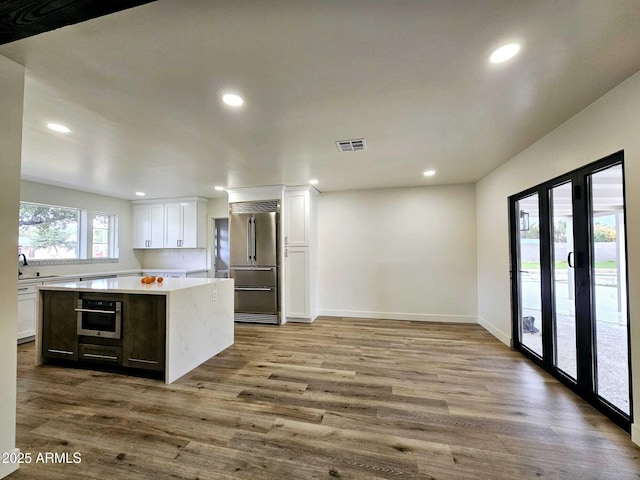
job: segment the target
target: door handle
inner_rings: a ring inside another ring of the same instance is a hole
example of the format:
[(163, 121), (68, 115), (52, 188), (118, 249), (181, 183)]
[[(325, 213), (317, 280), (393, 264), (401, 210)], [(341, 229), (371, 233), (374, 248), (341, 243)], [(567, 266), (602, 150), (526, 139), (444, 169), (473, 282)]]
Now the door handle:
[(574, 268), (575, 268), (571, 261), (572, 257), (573, 256), (575, 260), (575, 256), (574, 252), (569, 252), (568, 256), (567, 257), (567, 262), (569, 267)]

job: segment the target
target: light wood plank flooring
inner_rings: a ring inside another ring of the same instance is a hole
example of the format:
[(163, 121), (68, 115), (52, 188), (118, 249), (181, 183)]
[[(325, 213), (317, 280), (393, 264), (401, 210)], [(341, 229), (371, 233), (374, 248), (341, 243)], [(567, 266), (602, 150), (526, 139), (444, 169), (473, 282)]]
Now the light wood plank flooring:
[(331, 318), (322, 317), (311, 325), (289, 324), (282, 326), (237, 325), (235, 345), (170, 386), (153, 380), (94, 371), (33, 366), (34, 344), (19, 346), (17, 446), (26, 452), (81, 452), (81, 464), (26, 464), (9, 479), (312, 479), (319, 478), (372, 479), (418, 478), (423, 479), (640, 479), (640, 449), (632, 444), (628, 435), (562, 385), (476, 325)]

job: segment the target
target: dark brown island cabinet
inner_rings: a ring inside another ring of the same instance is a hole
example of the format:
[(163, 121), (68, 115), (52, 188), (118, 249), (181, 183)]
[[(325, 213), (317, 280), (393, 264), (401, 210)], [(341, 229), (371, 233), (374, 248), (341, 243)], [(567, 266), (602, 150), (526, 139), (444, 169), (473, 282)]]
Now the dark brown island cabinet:
[(51, 359), (78, 360), (77, 315), (75, 311), (79, 295), (75, 292), (55, 292), (44, 292), (42, 299), (43, 316), (42, 331), (42, 352), (43, 358)]
[(57, 363), (61, 366), (102, 369), (127, 374), (141, 374), (162, 379), (169, 385), (233, 344), (234, 332), (234, 280), (210, 278), (165, 278), (163, 282), (142, 283), (139, 276), (118, 276), (113, 278), (65, 282), (38, 286), (38, 312), (36, 326), (36, 365)]
[[(162, 295), (87, 293), (67, 291), (42, 291), (42, 356), (44, 363), (54, 360), (64, 360), (117, 366), (161, 372), (165, 370), (166, 306), (166, 296)], [(112, 338), (83, 334), (79, 326), (81, 313), (77, 310), (82, 306), (78, 303), (85, 300), (119, 302), (120, 312), (120, 331), (116, 338)]]

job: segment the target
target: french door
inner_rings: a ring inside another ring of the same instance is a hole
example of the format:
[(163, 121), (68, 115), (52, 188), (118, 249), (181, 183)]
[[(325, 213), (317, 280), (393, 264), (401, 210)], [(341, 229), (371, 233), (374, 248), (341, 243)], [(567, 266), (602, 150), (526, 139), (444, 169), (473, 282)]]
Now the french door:
[(627, 289), (623, 152), (619, 152), (601, 160), (522, 192), (509, 198), (513, 334), (514, 347), (547, 370), (628, 431), (632, 420)]

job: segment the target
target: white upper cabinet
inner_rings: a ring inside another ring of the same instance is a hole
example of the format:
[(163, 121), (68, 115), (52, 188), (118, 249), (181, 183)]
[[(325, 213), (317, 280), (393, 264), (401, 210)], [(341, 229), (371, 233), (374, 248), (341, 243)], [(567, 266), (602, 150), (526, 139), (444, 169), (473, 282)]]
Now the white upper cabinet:
[(164, 204), (137, 204), (133, 206), (133, 232), (134, 236), (133, 243), (133, 248), (163, 248), (164, 244), (164, 233), (165, 229), (164, 220)]
[(193, 197), (184, 199), (171, 199), (155, 201), (148, 201), (139, 204), (134, 202), (133, 215), (134, 248), (206, 248), (207, 200), (202, 198)]
[[(195, 201), (187, 201), (171, 203), (165, 203), (166, 232), (165, 241), (165, 248), (206, 248), (206, 202)], [(201, 217), (205, 218), (203, 222), (199, 221)]]
[(310, 190), (307, 188), (302, 189), (288, 190), (285, 194), (286, 207), (284, 211), (286, 216), (285, 221), (285, 246), (297, 247), (298, 246), (309, 246), (310, 240), (311, 213), (310, 208)]

